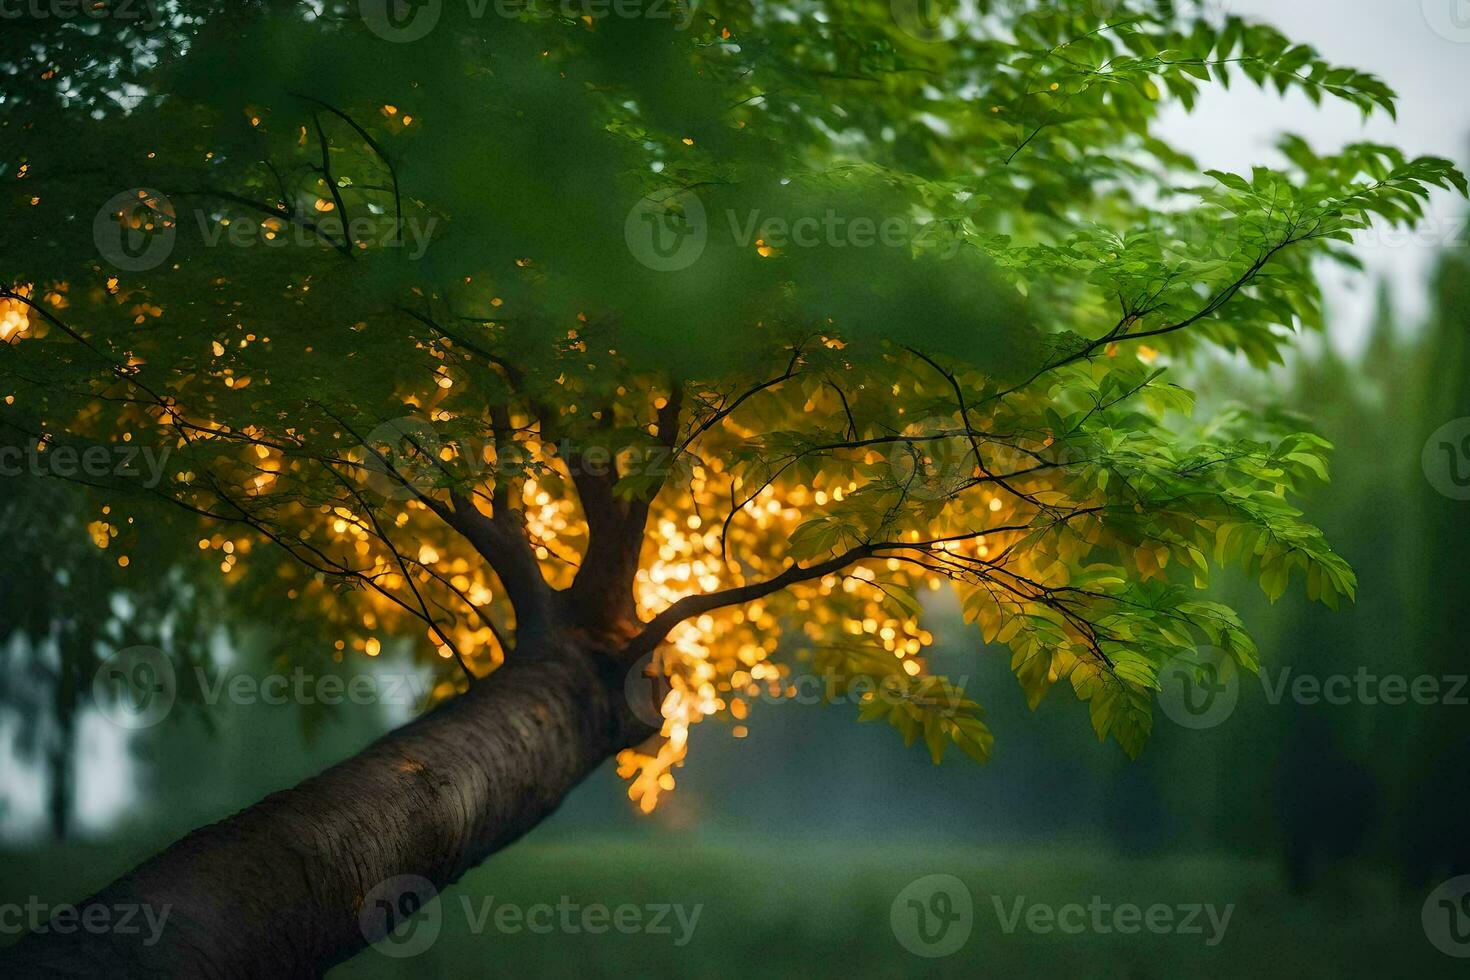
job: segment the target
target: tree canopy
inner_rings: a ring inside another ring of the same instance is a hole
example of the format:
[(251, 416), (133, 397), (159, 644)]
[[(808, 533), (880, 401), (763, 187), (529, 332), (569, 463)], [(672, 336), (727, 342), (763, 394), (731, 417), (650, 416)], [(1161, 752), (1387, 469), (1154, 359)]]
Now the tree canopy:
[[(0, 249), (0, 390), (6, 443), (50, 462), (46, 471), (95, 487), (101, 545), (125, 557), (153, 532), (160, 503), (195, 515), (173, 539), (216, 562), (237, 609), (278, 615), (286, 648), (312, 624), (327, 626), (339, 656), (371, 655), (411, 631), (449, 695), (560, 630), (576, 629), (629, 657), (650, 653), (668, 685), (659, 740), (619, 756), (633, 796), (650, 809), (684, 758), (689, 727), (710, 717), (742, 722), (759, 692), (783, 690), (804, 653), (816, 670), (940, 760), (948, 744), (984, 760), (993, 742), (974, 697), (928, 668), (920, 596), (953, 587), (981, 639), (1005, 645), (1032, 705), (1063, 681), (1088, 703), (1096, 734), (1139, 752), (1163, 665), (1208, 643), (1252, 670), (1257, 650), (1233, 610), (1201, 595), (1218, 567), (1242, 565), (1274, 600), (1298, 577), (1312, 600), (1352, 597), (1354, 574), (1291, 502), (1300, 485), (1327, 477), (1327, 442), (1259, 412), (1198, 419), (1177, 367), (1201, 350), (1225, 350), (1264, 368), (1324, 316), (1313, 263), (1351, 260), (1351, 235), (1374, 220), (1413, 223), (1432, 187), (1467, 188), (1451, 164), (1365, 143), (1324, 152), (1288, 136), (1278, 165), (1238, 175), (1205, 168), (1155, 133), (1165, 105), (1192, 106), (1205, 86), (1247, 83), (1392, 113), (1390, 88), (1264, 26), (1185, 3), (975, 1), (935, 20), (920, 2), (353, 3), (232, 3), (154, 4), (148, 15), (29, 21), (5, 36), (0, 171), (10, 206)], [(132, 444), (167, 453), (160, 477), (60, 466), (59, 453)], [(128, 574), (163, 576), (162, 557)]]

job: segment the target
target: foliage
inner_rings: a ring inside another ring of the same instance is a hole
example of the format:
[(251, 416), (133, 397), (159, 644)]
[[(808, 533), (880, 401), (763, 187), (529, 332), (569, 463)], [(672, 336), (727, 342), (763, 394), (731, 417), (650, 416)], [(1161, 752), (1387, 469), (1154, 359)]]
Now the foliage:
[[(280, 621), (327, 623), (341, 648), (373, 654), (415, 620), (433, 653), (480, 677), (542, 631), (534, 584), (563, 589), (578, 625), (657, 658), (671, 684), (661, 742), (620, 760), (645, 808), (672, 784), (691, 724), (714, 714), (740, 720), (760, 689), (789, 690), (798, 648), (843, 685), (870, 680), (862, 718), (885, 718), (939, 759), (947, 742), (983, 759), (991, 743), (977, 704), (926, 669), (918, 595), (949, 582), (985, 638), (1008, 644), (1015, 673), (1033, 705), (1062, 680), (1089, 704), (1096, 734), (1140, 751), (1163, 663), (1206, 642), (1254, 669), (1257, 651), (1235, 613), (1197, 595), (1220, 564), (1242, 565), (1274, 601), (1298, 574), (1312, 599), (1352, 597), (1354, 575), (1290, 501), (1301, 485), (1327, 477), (1325, 441), (1245, 412), (1200, 421), (1170, 368), (1205, 347), (1240, 352), (1255, 366), (1276, 362), (1295, 331), (1322, 326), (1313, 261), (1336, 256), (1370, 220), (1415, 221), (1431, 186), (1467, 188), (1449, 163), (1364, 144), (1322, 154), (1291, 137), (1281, 166), (1241, 175), (1205, 170), (1153, 133), (1162, 106), (1235, 79), (1392, 112), (1389, 88), (1265, 27), (1182, 4), (978, 3), (974, 20), (924, 25), (890, 2), (715, 2), (692, 8), (659, 4), (577, 18), (534, 2), (510, 11), (444, 4), (432, 29), (413, 40), (347, 4), (199, 3), (149, 25), (96, 25), (120, 53), (77, 43), (69, 25), (37, 25), (0, 68), (21, 83), (0, 105), (6, 142), (0, 169), (14, 212), (4, 247), (6, 425), (47, 448), (137, 438), (171, 451), (164, 484), (100, 480), (115, 510), (169, 501), (213, 525), (225, 577), (240, 596), (286, 598)], [(603, 595), (621, 584), (636, 596), (635, 617)], [(696, 245), (694, 259), (672, 268), (667, 242)], [(643, 548), (625, 582), (617, 554)]]

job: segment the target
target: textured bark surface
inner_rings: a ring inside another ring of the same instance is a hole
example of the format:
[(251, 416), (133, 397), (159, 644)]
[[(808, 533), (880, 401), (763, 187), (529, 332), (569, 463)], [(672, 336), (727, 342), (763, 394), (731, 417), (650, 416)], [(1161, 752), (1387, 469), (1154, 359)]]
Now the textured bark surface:
[(579, 781), (611, 754), (649, 734), (630, 712), (623, 691), (623, 671), (614, 658), (564, 642), (519, 659), (474, 686), (473, 690), (374, 743), (363, 752), (290, 790), (277, 793), (228, 819), (195, 831), (79, 905), (144, 905), (169, 912), (160, 942), (146, 947), (140, 935), (34, 934), (0, 957), (0, 973), (11, 976), (206, 977), (315, 977), (368, 944), (358, 917), (365, 899), (380, 882), (398, 875), (420, 875), (440, 890), (544, 819)]

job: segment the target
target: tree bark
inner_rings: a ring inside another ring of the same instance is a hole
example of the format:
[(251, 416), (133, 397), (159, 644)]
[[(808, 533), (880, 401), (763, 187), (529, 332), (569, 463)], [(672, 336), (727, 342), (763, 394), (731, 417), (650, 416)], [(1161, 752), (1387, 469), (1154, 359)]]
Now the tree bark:
[(519, 657), (462, 695), (377, 741), (360, 754), (289, 790), (277, 793), (223, 821), (198, 829), (82, 903), (82, 922), (90, 905), (146, 907), (168, 918), (157, 943), (146, 945), (147, 927), (134, 934), (48, 931), (32, 933), (0, 958), (0, 972), (13, 976), (206, 977), (314, 977), (380, 937), (365, 934), (360, 912), (383, 894), (374, 887), (399, 875), (417, 875), (440, 890), (548, 817), (570, 790), (611, 754), (650, 735), (624, 699), (624, 667), (613, 657), (568, 640)]

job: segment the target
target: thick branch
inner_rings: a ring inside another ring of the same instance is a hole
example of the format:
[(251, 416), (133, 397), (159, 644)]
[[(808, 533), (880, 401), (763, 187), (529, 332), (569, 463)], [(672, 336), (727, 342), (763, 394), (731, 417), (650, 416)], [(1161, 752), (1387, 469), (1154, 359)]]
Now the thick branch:
[(550, 630), (553, 624), (555, 594), (545, 580), (528, 537), (511, 510), (498, 508), (492, 517), (482, 514), (470, 499), (457, 492), (451, 492), (453, 508), (446, 517), (451, 526), (466, 538), (491, 567), (505, 589), (516, 616), (516, 633), (518, 646)]
[(687, 596), (675, 602), (652, 620), (626, 647), (623, 656), (625, 660), (634, 660), (653, 651), (679, 623), (713, 610), (754, 601), (799, 583), (822, 578), (876, 553), (884, 545), (861, 545), (831, 559), (810, 566), (794, 565), (768, 580), (714, 592)]
[(84, 918), (89, 906), (144, 906), (165, 919), (160, 942), (145, 946), (148, 930), (33, 934), (0, 956), (0, 972), (10, 976), (207, 977), (316, 977), (367, 945), (361, 914), (375, 886), (399, 875), (418, 875), (440, 890), (525, 833), (553, 811), (571, 788), (610, 755), (650, 734), (631, 714), (611, 658), (560, 644), (522, 662), (511, 663), (471, 690), (320, 775), (220, 822), (196, 831), (79, 905)]

